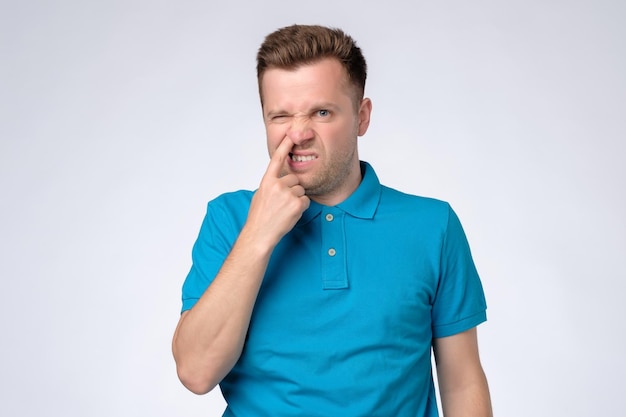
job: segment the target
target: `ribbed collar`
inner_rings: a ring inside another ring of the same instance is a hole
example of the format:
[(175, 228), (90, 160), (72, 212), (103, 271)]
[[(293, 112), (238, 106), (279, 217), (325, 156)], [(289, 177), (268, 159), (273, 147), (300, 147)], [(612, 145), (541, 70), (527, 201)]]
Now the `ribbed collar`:
[[(365, 219), (369, 219), (373, 218), (379, 204), (381, 192), (381, 186), (378, 178), (372, 166), (368, 162), (361, 161), (360, 164), (362, 175), (362, 180), (358, 187), (347, 199), (335, 206), (350, 215), (354, 217)], [(304, 224), (310, 221), (322, 211), (323, 205), (311, 200), (309, 208), (303, 214), (297, 225)]]

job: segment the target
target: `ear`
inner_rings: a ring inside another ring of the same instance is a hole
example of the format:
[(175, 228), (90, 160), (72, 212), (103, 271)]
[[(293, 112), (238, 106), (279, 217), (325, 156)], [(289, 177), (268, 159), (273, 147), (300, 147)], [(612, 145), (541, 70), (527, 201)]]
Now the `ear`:
[(369, 126), (371, 113), (372, 109), (372, 101), (368, 98), (362, 99), (359, 107), (358, 116), (358, 136), (363, 136), (366, 132)]

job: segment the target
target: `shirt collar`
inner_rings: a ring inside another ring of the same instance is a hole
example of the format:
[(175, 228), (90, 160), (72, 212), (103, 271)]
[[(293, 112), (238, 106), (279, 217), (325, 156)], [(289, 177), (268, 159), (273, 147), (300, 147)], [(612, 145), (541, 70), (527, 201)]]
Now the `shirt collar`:
[[(381, 192), (381, 186), (378, 178), (372, 166), (368, 162), (361, 161), (360, 165), (362, 176), (361, 182), (355, 191), (345, 200), (337, 205), (336, 207), (357, 218), (369, 219), (373, 218), (379, 204)], [(314, 201), (311, 201), (309, 207), (303, 214), (297, 224), (303, 224), (309, 222), (321, 212), (324, 206)]]

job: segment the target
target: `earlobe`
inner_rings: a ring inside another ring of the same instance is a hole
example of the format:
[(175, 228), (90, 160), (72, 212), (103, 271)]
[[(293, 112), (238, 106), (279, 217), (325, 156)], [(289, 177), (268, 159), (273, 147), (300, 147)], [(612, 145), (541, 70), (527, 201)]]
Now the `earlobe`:
[(363, 136), (366, 132), (369, 126), (372, 108), (372, 101), (368, 98), (364, 98), (361, 102), (359, 109), (359, 113), (358, 115), (359, 119), (358, 130), (358, 136)]

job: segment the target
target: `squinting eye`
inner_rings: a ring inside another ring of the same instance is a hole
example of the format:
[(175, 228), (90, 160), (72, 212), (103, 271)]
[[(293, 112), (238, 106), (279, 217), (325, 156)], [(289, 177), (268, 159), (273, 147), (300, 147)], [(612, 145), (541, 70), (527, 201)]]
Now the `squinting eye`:
[(330, 115), (330, 112), (328, 110), (322, 109), (323, 110), (318, 110), (318, 112), (317, 112), (320, 117), (326, 117)]

